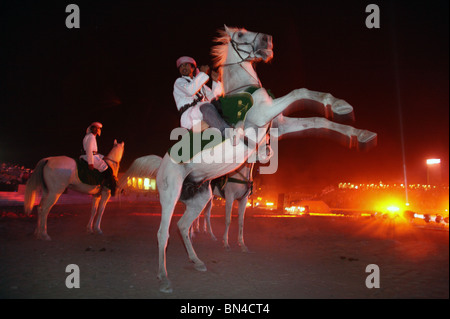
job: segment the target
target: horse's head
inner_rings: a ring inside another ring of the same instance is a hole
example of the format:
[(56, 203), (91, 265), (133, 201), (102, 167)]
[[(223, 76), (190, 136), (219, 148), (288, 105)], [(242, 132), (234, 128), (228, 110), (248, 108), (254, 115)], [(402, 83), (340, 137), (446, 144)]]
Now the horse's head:
[[(227, 64), (262, 61), (267, 62), (273, 58), (273, 49), (272, 36), (258, 32), (252, 32), (242, 28), (233, 28), (225, 26), (225, 30), (220, 30), (219, 32), (221, 36), (216, 38), (216, 42), (219, 42), (223, 44), (213, 48), (212, 53), (215, 58), (215, 62), (216, 66), (221, 66)], [(228, 57), (227, 62), (224, 60)]]
[[(261, 88), (262, 86), (257, 74), (253, 67), (254, 62), (262, 61), (267, 62), (273, 58), (273, 49), (272, 36), (257, 32), (252, 32), (242, 28), (230, 28), (225, 26), (224, 30), (219, 30), (220, 37), (214, 40), (220, 44), (213, 47), (211, 52), (214, 60), (215, 67), (220, 67), (225, 95), (229, 94), (238, 93), (252, 87)], [(253, 105), (247, 113), (245, 120), (245, 128), (262, 128), (267, 126), (273, 118), (268, 109), (272, 99), (265, 90), (258, 91), (252, 94), (254, 101)], [(258, 133), (256, 140), (260, 140), (264, 135)]]
[(110, 152), (107, 156), (109, 159), (118, 163), (121, 161), (123, 155), (124, 149), (124, 142), (118, 143), (117, 140), (114, 140), (114, 144), (112, 149)]
[(110, 152), (104, 159), (106, 161), (113, 171), (113, 176), (117, 177), (120, 165), (120, 162), (122, 158), (124, 150), (124, 142), (118, 143), (117, 140), (114, 140), (114, 144), (112, 149)]

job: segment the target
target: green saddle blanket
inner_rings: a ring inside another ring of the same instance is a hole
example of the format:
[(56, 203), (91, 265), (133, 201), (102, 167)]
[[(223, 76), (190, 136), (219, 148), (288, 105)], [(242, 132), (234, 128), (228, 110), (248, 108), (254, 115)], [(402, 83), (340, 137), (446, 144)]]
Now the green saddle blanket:
[(75, 160), (77, 164), (78, 176), (81, 182), (85, 184), (92, 185), (101, 185), (104, 179), (102, 175), (97, 169), (91, 170), (90, 171), (88, 163), (84, 160), (80, 158), (75, 159)]
[(212, 148), (222, 143), (225, 139), (217, 129), (217, 136), (206, 134), (205, 131), (201, 132), (194, 132), (190, 129), (187, 133), (182, 136), (181, 140), (175, 143), (168, 151), (173, 160), (180, 163), (184, 163), (189, 161), (197, 154), (202, 151), (206, 149)]
[(253, 105), (254, 101), (252, 95), (260, 87), (252, 87), (247, 88), (244, 92), (233, 94), (227, 95), (219, 98), (220, 103), (224, 119), (231, 125), (235, 125), (240, 121), (244, 121), (245, 117), (247, 113)]

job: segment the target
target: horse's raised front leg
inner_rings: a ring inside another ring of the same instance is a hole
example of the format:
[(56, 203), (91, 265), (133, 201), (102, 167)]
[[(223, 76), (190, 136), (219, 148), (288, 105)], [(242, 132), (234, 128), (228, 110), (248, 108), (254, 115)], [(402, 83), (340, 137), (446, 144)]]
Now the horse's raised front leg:
[(285, 111), (300, 108), (305, 105), (304, 102), (310, 100), (318, 103), (312, 104), (317, 106), (320, 113), (324, 113), (327, 118), (335, 118), (344, 119), (347, 117), (353, 120), (353, 107), (347, 102), (341, 99), (337, 99), (332, 94), (312, 91), (304, 88), (300, 89), (297, 89), (280, 98), (272, 99), (270, 98), (265, 90), (257, 90), (253, 95), (255, 101), (255, 105), (248, 113), (248, 120), (260, 127), (268, 123), (277, 116)]
[(111, 196), (111, 191), (108, 189), (103, 189), (101, 195), (100, 202), (98, 206), (97, 214), (97, 218), (95, 223), (95, 227), (94, 229), (98, 234), (102, 235), (103, 233), (100, 227), (102, 219), (102, 217), (104, 213), (106, 205)]
[(310, 136), (327, 137), (335, 140), (348, 148), (364, 149), (366, 150), (377, 145), (377, 134), (367, 130), (358, 129), (348, 125), (339, 124), (320, 117), (300, 118), (292, 118), (284, 116), (281, 114), (276, 117), (272, 123), (274, 128), (278, 128), (270, 133), (278, 136), (277, 137), (287, 136), (304, 137)]
[(98, 208), (100, 200), (100, 195), (98, 194), (94, 195), (93, 196), (91, 208), (91, 213), (89, 221), (86, 228), (87, 233), (91, 234), (94, 232), (93, 227), (94, 219), (97, 213)]

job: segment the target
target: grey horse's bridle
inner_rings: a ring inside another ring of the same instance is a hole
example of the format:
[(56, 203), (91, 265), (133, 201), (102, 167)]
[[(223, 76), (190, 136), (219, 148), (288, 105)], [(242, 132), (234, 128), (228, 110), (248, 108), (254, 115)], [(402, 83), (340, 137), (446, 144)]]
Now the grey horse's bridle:
[[(256, 39), (259, 34), (259, 32), (255, 34), (255, 36), (252, 42), (238, 42), (234, 39), (236, 34), (239, 31), (236, 31), (231, 38), (230, 42), (233, 48), (238, 55), (240, 57), (241, 61), (232, 63), (224, 64), (221, 66), (227, 66), (231, 65), (240, 64), (249, 60), (256, 57), (255, 54), (259, 50), (255, 50), (255, 43)], [(250, 51), (244, 50), (239, 47), (243, 45), (247, 45), (251, 46), (252, 50)], [(247, 58), (243, 58), (240, 52), (248, 54)]]
[[(242, 63), (246, 62), (251, 60), (251, 58), (256, 58), (255, 53), (259, 51), (260, 50), (255, 50), (255, 42), (260, 32), (256, 33), (254, 38), (252, 42), (237, 42), (233, 39), (238, 31), (237, 31), (235, 32), (234, 32), (230, 40), (230, 42), (234, 50), (238, 55), (240, 57), (241, 61), (220, 65), (223, 67), (231, 66), (234, 65), (238, 65), (245, 71), (253, 78), (258, 82), (259, 87), (262, 87), (260, 80), (256, 78), (247, 70), (242, 66)], [(251, 46), (252, 50), (253, 51), (248, 51), (240, 48), (238, 47), (242, 45), (247, 45)], [(239, 87), (231, 91), (225, 93), (228, 94), (243, 88), (244, 87), (251, 86), (249, 85), (244, 85), (246, 86)], [(248, 54), (247, 58), (243, 58), (240, 52)]]

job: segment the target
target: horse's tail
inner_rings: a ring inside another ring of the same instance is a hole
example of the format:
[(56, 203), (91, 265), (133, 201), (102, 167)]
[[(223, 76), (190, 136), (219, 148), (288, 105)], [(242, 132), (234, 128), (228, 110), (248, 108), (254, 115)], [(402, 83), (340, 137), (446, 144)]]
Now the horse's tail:
[(147, 155), (149, 156), (144, 156), (136, 159), (132, 164), (128, 170), (123, 174), (118, 183), (118, 187), (119, 191), (126, 188), (129, 178), (136, 177), (152, 177), (156, 176), (162, 160), (161, 156), (153, 155)]
[(27, 215), (31, 215), (30, 214), (34, 206), (35, 199), (36, 193), (39, 189), (47, 190), (45, 183), (43, 174), (43, 170), (48, 161), (46, 158), (39, 161), (36, 166), (34, 170), (26, 184), (24, 200), (24, 210)]

